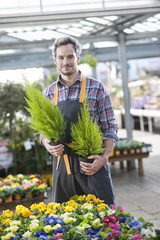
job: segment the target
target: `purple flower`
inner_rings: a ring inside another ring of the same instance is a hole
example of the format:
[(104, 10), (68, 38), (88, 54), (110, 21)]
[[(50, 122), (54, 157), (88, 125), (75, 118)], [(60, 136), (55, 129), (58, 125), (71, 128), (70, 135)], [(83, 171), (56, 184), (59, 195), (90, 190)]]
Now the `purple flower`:
[(93, 229), (89, 229), (91, 230), (88, 230), (87, 235), (89, 235), (90, 238), (86, 238), (89, 240), (90, 239), (97, 239), (95, 240), (101, 239), (101, 236), (98, 234), (97, 233), (99, 232)]

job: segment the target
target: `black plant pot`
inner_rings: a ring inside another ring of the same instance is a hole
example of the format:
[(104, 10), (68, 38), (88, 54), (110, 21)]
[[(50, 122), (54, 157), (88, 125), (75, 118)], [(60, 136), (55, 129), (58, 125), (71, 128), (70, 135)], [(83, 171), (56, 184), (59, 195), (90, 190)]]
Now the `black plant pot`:
[[(84, 157), (79, 156), (78, 159), (80, 163), (81, 161), (84, 162), (89, 163), (93, 163), (94, 159), (82, 158)], [(80, 168), (80, 172), (81, 174), (85, 174), (85, 172), (81, 169), (81, 165)]]
[(55, 146), (60, 145), (60, 144), (64, 145), (64, 149), (63, 154), (67, 154), (69, 150), (67, 149), (69, 149), (67, 145), (65, 143), (65, 139), (63, 139), (57, 142), (52, 141), (54, 142), (50, 142), (50, 145)]

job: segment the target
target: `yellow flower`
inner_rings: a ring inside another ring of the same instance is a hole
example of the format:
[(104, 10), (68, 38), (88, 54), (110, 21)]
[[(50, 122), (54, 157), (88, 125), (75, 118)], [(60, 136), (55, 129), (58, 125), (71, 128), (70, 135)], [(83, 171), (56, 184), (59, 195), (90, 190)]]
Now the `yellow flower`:
[(47, 225), (44, 227), (44, 231), (47, 233), (50, 233), (48, 232), (52, 231), (52, 226), (51, 225)]
[(86, 201), (87, 201), (90, 200), (88, 201), (92, 200), (92, 201), (96, 199), (96, 196), (91, 194), (88, 194), (86, 197)]
[(39, 179), (34, 177), (34, 178), (31, 179), (32, 182), (35, 183), (38, 181), (39, 181)]
[(7, 225), (11, 224), (9, 223), (12, 222), (12, 220), (8, 218), (4, 219), (1, 220), (2, 224)]
[(22, 205), (18, 205), (17, 204), (16, 209), (15, 215), (17, 215), (21, 213), (23, 217), (27, 217), (34, 214), (32, 212), (31, 213), (29, 209)]
[(11, 222), (10, 225), (11, 226), (16, 225), (20, 225), (22, 223), (19, 221), (15, 220)]
[(100, 227), (98, 226), (102, 225), (99, 218), (98, 218), (94, 220), (92, 224), (93, 227)]
[(67, 202), (67, 204), (73, 207), (75, 207), (76, 210), (78, 205), (74, 200), (71, 200)]
[(37, 177), (35, 176), (37, 175), (33, 175), (33, 174), (28, 177), (33, 178)]
[(71, 212), (75, 209), (71, 206), (65, 206), (67, 207), (63, 207), (63, 210), (66, 212)]
[(56, 214), (58, 208), (59, 210), (61, 207), (59, 203), (49, 203), (47, 207), (47, 211), (46, 209), (45, 214), (51, 214), (49, 213)]
[(38, 189), (42, 189), (46, 188), (46, 185), (44, 184), (40, 184), (38, 187)]
[(64, 217), (63, 221), (64, 221), (65, 224), (72, 223), (76, 221), (76, 218), (70, 217)]
[(78, 197), (78, 201), (80, 201), (84, 200), (86, 196), (85, 195), (81, 195)]
[(0, 227), (0, 231), (3, 231), (2, 227)]
[(91, 228), (91, 225), (90, 225), (86, 223), (85, 222), (82, 226), (82, 228), (86, 229), (87, 228)]
[(7, 216), (5, 217), (11, 218), (13, 216), (13, 212), (9, 210), (5, 210), (4, 212), (3, 210), (2, 216)]
[(100, 210), (107, 208), (105, 207), (109, 206), (104, 203), (100, 204), (97, 205), (98, 211), (102, 211)]

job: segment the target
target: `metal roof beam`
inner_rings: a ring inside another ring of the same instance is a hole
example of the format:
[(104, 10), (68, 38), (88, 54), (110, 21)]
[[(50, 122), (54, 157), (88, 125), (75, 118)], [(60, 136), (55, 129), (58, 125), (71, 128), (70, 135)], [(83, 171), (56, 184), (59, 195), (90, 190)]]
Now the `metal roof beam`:
[(42, 25), (50, 24), (48, 23), (53, 24), (57, 21), (62, 21), (66, 22), (67, 20), (71, 20), (78, 19), (82, 19), (92, 17), (115, 16), (121, 16), (135, 14), (135, 15), (151, 13), (159, 13), (160, 11), (160, 3), (152, 3), (154, 4), (136, 6), (118, 7), (110, 8), (103, 10), (105, 9), (88, 10), (84, 11), (76, 11), (56, 13), (55, 12), (44, 14), (37, 14), (37, 13), (18, 15), (10, 15), (0, 16), (0, 28), (7, 28), (7, 27), (11, 28), (11, 27), (35, 25), (44, 24)]

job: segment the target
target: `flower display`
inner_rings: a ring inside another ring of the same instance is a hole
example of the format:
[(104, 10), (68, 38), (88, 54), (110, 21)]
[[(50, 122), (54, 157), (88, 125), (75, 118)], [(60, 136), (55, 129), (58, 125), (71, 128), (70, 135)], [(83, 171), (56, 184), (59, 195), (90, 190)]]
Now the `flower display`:
[(15, 176), (11, 175), (9, 175), (5, 178), (0, 180), (0, 198), (2, 199), (1, 203), (6, 202), (6, 201), (9, 197), (13, 197), (13, 200), (19, 200), (22, 198), (29, 198), (29, 195), (32, 194), (31, 197), (36, 197), (40, 196), (41, 193), (43, 193), (42, 197), (44, 197), (44, 193), (46, 193), (49, 189), (49, 187), (45, 184), (43, 179), (38, 175), (34, 175), (32, 174), (26, 175), (19, 174)]
[(3, 211), (2, 215), (0, 215), (0, 239), (5, 240), (58, 240), (69, 240), (71, 239), (82, 240), (142, 240), (154, 239), (156, 240), (160, 239), (160, 230), (154, 228), (153, 224), (146, 221), (141, 217), (137, 219), (129, 213), (126, 213), (121, 206), (109, 206), (104, 203), (104, 201), (97, 198), (93, 195), (89, 194), (89, 195), (74, 196), (68, 201), (61, 204), (52, 202), (47, 205), (42, 201), (38, 204), (34, 204), (27, 208), (22, 205), (17, 205), (15, 213), (9, 210)]

